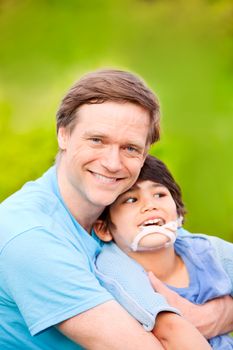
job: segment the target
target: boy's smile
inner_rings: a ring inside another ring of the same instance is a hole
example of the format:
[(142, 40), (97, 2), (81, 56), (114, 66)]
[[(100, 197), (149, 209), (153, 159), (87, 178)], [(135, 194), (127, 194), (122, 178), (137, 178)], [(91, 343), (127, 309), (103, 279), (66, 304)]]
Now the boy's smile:
[(141, 227), (153, 225), (156, 225), (161, 226), (165, 224), (165, 222), (162, 218), (158, 218), (152, 219), (154, 218), (150, 219), (149, 219), (145, 221), (141, 224)]
[[(169, 222), (177, 219), (177, 210), (176, 205), (168, 189), (162, 185), (149, 181), (138, 181), (131, 189), (119, 196), (115, 203), (110, 208), (110, 216), (113, 224), (111, 228), (111, 233), (116, 243), (122, 250), (126, 250), (128, 245), (132, 242), (137, 234), (143, 229), (149, 227), (157, 226), (161, 226)], [(167, 238), (161, 234), (154, 234), (153, 240), (158, 240), (162, 244), (167, 242)], [(145, 242), (149, 239), (152, 240), (152, 236), (142, 238)]]

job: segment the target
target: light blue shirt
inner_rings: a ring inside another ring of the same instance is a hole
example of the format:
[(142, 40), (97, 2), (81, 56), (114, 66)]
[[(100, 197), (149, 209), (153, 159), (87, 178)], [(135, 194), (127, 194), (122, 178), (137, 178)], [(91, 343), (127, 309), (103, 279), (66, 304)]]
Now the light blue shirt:
[(37, 181), (27, 183), (24, 187), (6, 200), (0, 206), (0, 349), (9, 350), (67, 350), (82, 349), (79, 345), (75, 344), (59, 332), (54, 325), (109, 300), (113, 299), (110, 293), (100, 285), (93, 271), (93, 261), (100, 248), (99, 244), (76, 222), (65, 206), (59, 193), (56, 175), (56, 168), (52, 167)]
[[(202, 304), (212, 299), (226, 295), (232, 294), (232, 289), (230, 276), (224, 271), (223, 267), (216, 257), (215, 255), (214, 248), (209, 240), (203, 237), (195, 236), (189, 236), (183, 237), (180, 235), (175, 243), (175, 249), (177, 254), (181, 256), (185, 264), (189, 274), (189, 286), (185, 288), (177, 288), (170, 286), (169, 287), (185, 298), (194, 303), (198, 304)], [(233, 338), (226, 334), (214, 337), (208, 340), (212, 348), (212, 349), (221, 350), (228, 350), (233, 349)], [(232, 253), (233, 251), (233, 244), (232, 246)]]
[[(214, 237), (210, 237), (203, 235), (191, 234), (183, 229), (179, 229), (179, 234), (175, 244), (176, 253), (181, 256), (189, 272), (190, 282), (188, 288), (176, 288), (168, 286), (190, 301), (197, 304), (202, 304), (211, 299), (233, 293), (233, 244), (224, 241)], [(103, 248), (96, 260), (96, 266), (101, 283), (105, 286), (126, 309), (135, 318), (144, 325), (145, 329), (152, 330), (155, 324), (157, 315), (160, 311), (159, 304), (164, 306), (159, 294), (154, 291), (142, 266), (125, 254), (113, 243), (107, 243)], [(233, 338), (228, 335), (220, 335), (209, 340), (213, 349), (220, 350), (228, 350), (233, 349)], [(171, 309), (167, 306), (167, 311), (177, 311)]]

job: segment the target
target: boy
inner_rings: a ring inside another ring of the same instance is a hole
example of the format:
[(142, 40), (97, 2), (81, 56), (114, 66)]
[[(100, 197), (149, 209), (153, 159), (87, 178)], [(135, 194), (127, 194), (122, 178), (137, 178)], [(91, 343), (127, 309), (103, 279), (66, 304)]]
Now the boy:
[[(191, 235), (181, 227), (185, 211), (181, 195), (181, 190), (163, 162), (149, 155), (146, 160), (136, 183), (132, 188), (121, 195), (101, 216), (95, 226), (95, 232), (102, 241), (109, 242), (114, 240), (116, 244), (112, 243), (106, 244), (98, 258), (96, 264), (102, 283), (106, 286), (111, 284), (111, 290), (117, 289), (116, 285), (125, 288), (115, 293), (119, 301), (149, 330), (153, 329), (153, 333), (156, 334), (156, 327), (150, 322), (148, 313), (154, 317), (153, 310), (153, 291), (146, 280), (145, 271), (152, 271), (157, 277), (182, 296), (193, 302), (200, 304), (214, 298), (233, 293), (233, 245), (218, 239), (216, 249), (209, 239), (203, 235)], [(220, 335), (208, 340), (213, 349), (233, 349), (233, 338), (227, 335)], [(127, 276), (127, 265), (135, 262), (144, 267), (143, 272), (138, 264), (138, 286), (132, 276)], [(125, 292), (129, 299), (126, 303), (122, 296)], [(144, 315), (142, 316), (142, 310), (140, 306), (144, 307)], [(224, 258), (220, 260), (217, 254), (221, 257), (221, 253)], [(183, 336), (189, 337), (188, 333)], [(133, 262), (128, 257), (133, 258)], [(148, 317), (145, 321), (144, 316)]]

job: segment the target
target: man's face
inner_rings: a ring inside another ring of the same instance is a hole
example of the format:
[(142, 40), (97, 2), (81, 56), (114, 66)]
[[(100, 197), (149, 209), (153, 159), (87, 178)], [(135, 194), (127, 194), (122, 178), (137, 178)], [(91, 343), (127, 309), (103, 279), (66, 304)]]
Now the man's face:
[[(164, 225), (164, 224), (177, 219), (177, 210), (176, 205), (170, 192), (167, 188), (160, 184), (150, 181), (138, 181), (131, 189), (120, 195), (110, 208), (110, 216), (112, 224), (110, 230), (111, 234), (118, 246), (123, 250), (127, 250), (127, 249), (133, 241), (135, 237), (140, 231), (144, 227), (151, 225)], [(147, 241), (149, 237), (150, 243), (152, 243), (151, 239), (153, 238), (155, 246), (162, 245), (167, 242), (167, 238), (164, 235), (156, 234), (152, 237), (147, 236), (141, 240)]]
[(65, 176), (65, 185), (67, 190), (81, 206), (86, 205), (96, 206), (102, 208), (110, 204), (122, 193), (132, 186), (138, 176), (147, 152), (147, 138), (149, 130), (149, 113), (143, 108), (137, 105), (130, 103), (105, 102), (101, 104), (88, 104), (81, 106), (78, 111), (77, 122), (71, 134), (67, 128), (60, 128), (58, 135), (59, 145), (62, 151), (61, 160), (63, 167), (63, 176)]

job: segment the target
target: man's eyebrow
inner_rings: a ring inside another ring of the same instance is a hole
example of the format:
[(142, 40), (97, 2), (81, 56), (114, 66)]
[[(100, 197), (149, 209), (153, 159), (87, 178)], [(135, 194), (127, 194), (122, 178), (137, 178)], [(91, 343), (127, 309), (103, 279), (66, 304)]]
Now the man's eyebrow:
[(109, 136), (104, 133), (97, 130), (88, 130), (84, 132), (84, 136), (96, 136), (103, 137), (107, 137)]

